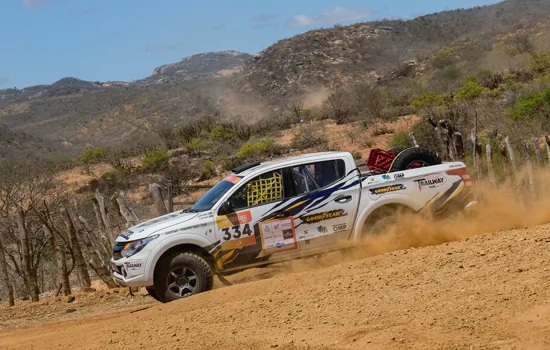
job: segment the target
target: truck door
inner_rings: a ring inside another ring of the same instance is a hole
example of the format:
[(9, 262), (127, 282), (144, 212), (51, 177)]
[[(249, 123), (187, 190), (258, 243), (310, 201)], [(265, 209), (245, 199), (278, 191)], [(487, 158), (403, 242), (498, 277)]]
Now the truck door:
[(291, 252), (299, 251), (293, 218), (289, 216), (282, 215), (276, 208), (281, 206), (285, 197), (285, 189), (282, 169), (267, 171), (249, 180), (241, 185), (230, 195), (228, 201), (231, 208), (228, 213), (223, 210), (223, 206), (217, 209), (216, 220), (216, 235), (221, 244), (220, 248), (215, 256), (219, 268), (226, 270), (240, 268), (269, 260), (284, 260), (284, 256)]
[(303, 201), (304, 210), (294, 217), (296, 233), (301, 250), (317, 248), (349, 239), (352, 230), (360, 195), (360, 186), (357, 172), (347, 173), (345, 159), (330, 159), (290, 167), (289, 172), (292, 177), (295, 195)]

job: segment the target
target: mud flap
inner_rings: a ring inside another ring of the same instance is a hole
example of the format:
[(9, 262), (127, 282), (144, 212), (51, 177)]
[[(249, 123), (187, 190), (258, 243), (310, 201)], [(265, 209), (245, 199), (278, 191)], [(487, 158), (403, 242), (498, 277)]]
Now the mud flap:
[(229, 281), (222, 275), (220, 274), (222, 273), (217, 272), (217, 276), (218, 278), (224, 285), (228, 286), (232, 286), (233, 284), (233, 283)]

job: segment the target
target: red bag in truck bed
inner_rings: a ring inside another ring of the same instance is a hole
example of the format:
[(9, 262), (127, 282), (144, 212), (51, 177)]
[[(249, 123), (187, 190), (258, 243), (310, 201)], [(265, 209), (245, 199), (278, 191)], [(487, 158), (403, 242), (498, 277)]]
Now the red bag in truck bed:
[(385, 173), (389, 171), (391, 167), (393, 161), (396, 156), (396, 154), (380, 149), (375, 148), (370, 151), (366, 166), (370, 169), (368, 170)]

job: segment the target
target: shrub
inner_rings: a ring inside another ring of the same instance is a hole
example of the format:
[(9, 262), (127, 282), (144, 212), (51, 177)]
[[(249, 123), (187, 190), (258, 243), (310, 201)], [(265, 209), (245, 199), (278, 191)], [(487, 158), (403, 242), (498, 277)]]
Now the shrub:
[(184, 148), (186, 149), (188, 154), (192, 156), (196, 156), (200, 155), (201, 150), (203, 146), (203, 141), (199, 138), (194, 138), (185, 144), (184, 143)]
[(442, 69), (449, 66), (453, 65), (455, 63), (456, 59), (451, 50), (447, 49), (443, 49), (434, 54), (431, 58), (431, 62), (434, 67), (437, 68)]
[(212, 177), (216, 175), (216, 171), (215, 167), (214, 162), (210, 160), (206, 160), (203, 164), (201, 174), (200, 173), (199, 181), (203, 181), (211, 179)]
[(471, 100), (475, 99), (479, 97), (484, 93), (486, 89), (482, 86), (480, 84), (475, 78), (468, 79), (455, 95), (455, 99), (462, 100)]
[(433, 91), (426, 91), (415, 98), (411, 101), (411, 105), (415, 110), (419, 111), (426, 108), (435, 107), (441, 106), (450, 102), (450, 97), (445, 95), (439, 94)]
[(522, 120), (527, 121), (538, 120), (542, 122), (546, 121), (550, 112), (550, 88), (527, 94), (519, 97), (511, 109), (509, 113), (510, 118), (515, 121), (520, 121)]
[(105, 158), (105, 152), (103, 148), (99, 147), (95, 148), (89, 148), (83, 151), (80, 156), (79, 158), (81, 162), (89, 164), (97, 163), (98, 162)]
[(232, 139), (235, 135), (233, 131), (229, 128), (223, 125), (217, 125), (210, 133), (210, 137), (212, 140), (216, 140), (223, 141)]
[(410, 138), (408, 133), (406, 132), (397, 132), (393, 137), (390, 142), (390, 148), (407, 148), (411, 146)]
[(353, 158), (356, 160), (361, 160), (362, 158), (362, 153), (358, 151), (354, 151), (356, 152), (353, 152)]
[(272, 137), (261, 139), (254, 142), (247, 142), (241, 146), (240, 150), (238, 151), (237, 156), (242, 159), (252, 159), (260, 157), (270, 152), (270, 147), (272, 147), (275, 143), (273, 138)]
[(291, 142), (290, 147), (293, 149), (297, 149), (302, 150), (316, 147), (321, 146), (327, 143), (327, 140), (319, 136), (315, 136), (310, 132), (305, 131), (301, 129), (294, 137)]
[(373, 131), (373, 136), (379, 136), (389, 134), (391, 134), (395, 132), (394, 130), (386, 126), (382, 126), (384, 125), (380, 126), (377, 126)]
[(535, 53), (531, 55), (530, 60), (530, 66), (532, 70), (538, 73), (542, 73), (546, 71), (550, 66), (550, 53), (548, 52), (538, 52), (540, 53)]
[(148, 152), (142, 162), (142, 168), (148, 170), (152, 170), (157, 169), (162, 165), (167, 162), (170, 157), (167, 151), (159, 150), (153, 150)]

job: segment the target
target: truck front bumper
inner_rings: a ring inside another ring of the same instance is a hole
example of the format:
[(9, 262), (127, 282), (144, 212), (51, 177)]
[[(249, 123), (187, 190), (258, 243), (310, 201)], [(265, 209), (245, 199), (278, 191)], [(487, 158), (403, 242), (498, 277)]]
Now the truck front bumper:
[(140, 259), (137, 257), (132, 257), (127, 259), (123, 258), (117, 260), (111, 259), (111, 266), (113, 271), (112, 276), (113, 280), (118, 284), (127, 287), (145, 287), (153, 284), (151, 281), (147, 281), (145, 275), (145, 259)]

